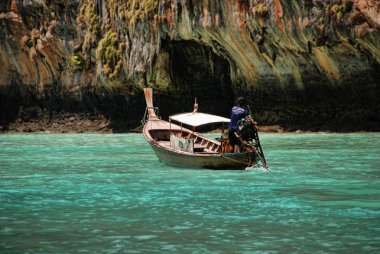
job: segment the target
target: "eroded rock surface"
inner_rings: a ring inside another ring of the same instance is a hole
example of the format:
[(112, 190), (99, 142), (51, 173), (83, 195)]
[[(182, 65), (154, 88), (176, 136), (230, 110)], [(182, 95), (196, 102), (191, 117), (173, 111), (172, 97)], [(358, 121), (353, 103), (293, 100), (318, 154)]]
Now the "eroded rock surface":
[(5, 0), (0, 3), (0, 125), (3, 130), (20, 131), (64, 131), (65, 127), (74, 132), (89, 131), (124, 131), (138, 126), (145, 107), (142, 92), (142, 87), (154, 87), (155, 99), (164, 117), (175, 112), (191, 110), (194, 98), (198, 98), (201, 110), (228, 116), (235, 97), (242, 95), (247, 97), (259, 122), (266, 125), (280, 125), (290, 130), (380, 130), (379, 107), (380, 59), (380, 2), (375, 0), (241, 0), (237, 1), (153, 0), (138, 1), (134, 0), (68, 0)]

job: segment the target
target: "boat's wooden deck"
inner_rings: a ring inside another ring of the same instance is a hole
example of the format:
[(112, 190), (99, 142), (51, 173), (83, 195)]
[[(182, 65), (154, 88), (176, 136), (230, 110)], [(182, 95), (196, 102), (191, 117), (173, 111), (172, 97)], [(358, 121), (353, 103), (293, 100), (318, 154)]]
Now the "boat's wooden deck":
[[(202, 154), (219, 154), (220, 149), (220, 145), (216, 144), (212, 142), (200, 142), (194, 144), (194, 153), (197, 154), (197, 153)], [(162, 146), (166, 147), (170, 149), (171, 145), (170, 146), (170, 141), (158, 141), (157, 143)]]
[(194, 142), (194, 153), (205, 154), (217, 154), (221, 153), (222, 149), (221, 143), (219, 141), (208, 138), (199, 133), (191, 131), (191, 130), (172, 124), (171, 125), (167, 122), (160, 120), (153, 121), (149, 121), (146, 125), (149, 135), (154, 140), (161, 146), (165, 147), (169, 149), (171, 148), (170, 141), (170, 137), (171, 133), (180, 133), (182, 138), (188, 139), (192, 139)]

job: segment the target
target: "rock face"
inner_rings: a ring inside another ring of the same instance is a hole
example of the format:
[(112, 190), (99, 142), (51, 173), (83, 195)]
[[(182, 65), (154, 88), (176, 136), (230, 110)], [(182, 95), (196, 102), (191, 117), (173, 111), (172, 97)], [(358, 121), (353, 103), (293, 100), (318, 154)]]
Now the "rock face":
[[(108, 0), (68, 0), (5, 0), (0, 3), (0, 125), (3, 130), (36, 131), (81, 122), (84, 128), (70, 128), (71, 131), (86, 131), (85, 126), (100, 125), (94, 131), (108, 130), (123, 131), (138, 126), (145, 107), (142, 92), (142, 87), (154, 87), (155, 99), (164, 117), (176, 112), (192, 110), (194, 97), (198, 98), (200, 110), (228, 116), (235, 97), (243, 95), (247, 97), (260, 124), (282, 125), (288, 129), (347, 131), (352, 130), (380, 130), (380, 92), (380, 3), (375, 0), (248, 0), (227, 1), (193, 0)], [(18, 127), (29, 125), (27, 130)]]

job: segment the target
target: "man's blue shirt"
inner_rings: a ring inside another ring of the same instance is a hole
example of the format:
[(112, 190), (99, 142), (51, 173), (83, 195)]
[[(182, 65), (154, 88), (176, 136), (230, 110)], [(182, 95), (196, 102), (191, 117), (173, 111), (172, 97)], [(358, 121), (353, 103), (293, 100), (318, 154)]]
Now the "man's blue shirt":
[(237, 130), (239, 129), (238, 122), (241, 119), (247, 116), (249, 113), (247, 109), (239, 107), (240, 106), (234, 106), (232, 109), (231, 115), (231, 119), (228, 128), (230, 129)]

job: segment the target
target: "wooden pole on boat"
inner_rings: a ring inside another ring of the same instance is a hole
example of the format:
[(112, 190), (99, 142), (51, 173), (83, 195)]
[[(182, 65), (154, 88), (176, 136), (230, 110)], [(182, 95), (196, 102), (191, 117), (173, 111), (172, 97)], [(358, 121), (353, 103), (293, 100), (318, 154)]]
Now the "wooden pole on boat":
[(171, 124), (172, 122), (170, 118), (169, 119), (169, 123), (170, 121), (169, 128), (169, 134), (170, 148), (171, 146), (171, 140), (170, 142), (172, 132), (171, 131)]
[(261, 156), (260, 152), (256, 151), (255, 147), (253, 146), (255, 145), (250, 144), (253, 150), (262, 162), (265, 169), (266, 168), (268, 171), (269, 169), (269, 168), (266, 163), (265, 158)]
[(220, 152), (221, 154), (225, 153), (222, 151), (225, 151), (225, 147), (222, 147), (226, 145), (224, 139), (224, 125), (225, 125), (223, 121), (222, 126), (222, 130), (220, 142)]
[[(195, 133), (195, 128), (196, 127), (192, 126), (192, 139), (193, 153), (194, 153), (195, 140), (194, 131)], [(193, 108), (193, 114), (197, 113), (198, 111), (198, 106), (197, 99), (195, 96), (195, 100)]]
[(265, 169), (269, 170), (269, 167), (267, 166), (265, 158), (263, 157), (260, 151), (256, 151), (256, 149), (254, 145), (250, 142), (246, 142), (235, 132), (234, 131), (235, 136), (239, 139), (239, 141), (243, 144), (249, 145), (257, 156), (258, 156), (262, 163)]
[(197, 99), (195, 96), (195, 101), (193, 111), (193, 113), (197, 113), (198, 111), (198, 106)]
[(192, 148), (193, 152), (194, 154), (195, 137), (194, 134), (195, 128), (193, 125), (192, 131), (193, 131), (192, 135), (193, 143), (192, 141), (193, 150)]
[(148, 118), (157, 118), (153, 105), (153, 93), (152, 88), (144, 88), (144, 93), (147, 106)]
[(266, 164), (266, 160), (263, 152), (259, 138), (258, 129), (256, 126), (256, 125), (253, 119), (250, 106), (248, 105), (249, 112), (249, 116), (252, 122), (254, 128), (255, 134), (255, 140), (258, 146), (259, 152), (262, 156), (262, 162)]

